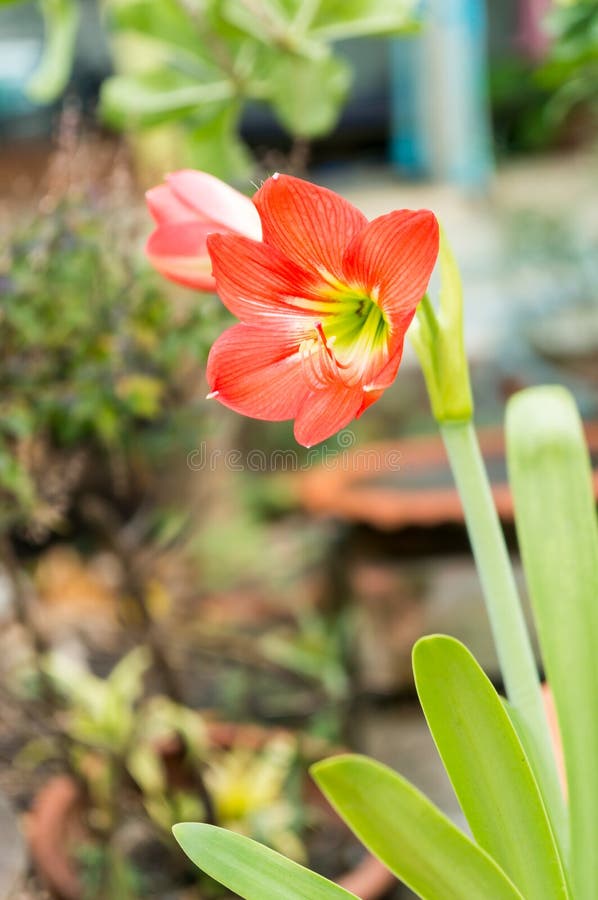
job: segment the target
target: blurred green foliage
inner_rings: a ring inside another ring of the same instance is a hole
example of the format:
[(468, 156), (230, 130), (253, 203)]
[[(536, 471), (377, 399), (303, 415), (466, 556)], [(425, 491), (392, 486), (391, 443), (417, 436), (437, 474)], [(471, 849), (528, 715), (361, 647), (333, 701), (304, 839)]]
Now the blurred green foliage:
[[(159, 431), (164, 452), (176, 445), (174, 430), (181, 427), (181, 410), (191, 411), (200, 365), (221, 323), (220, 305), (210, 296), (180, 308), (143, 260), (135, 214), (123, 192), (99, 197), (97, 188), (60, 197), (48, 210), (39, 212), (26, 227), (6, 235), (0, 254), (0, 338), (4, 352), (0, 364), (0, 526), (26, 525), (45, 516), (50, 527), (58, 521), (68, 493), (76, 488), (79, 471), (101, 456), (105, 470), (117, 459), (126, 472), (127, 454), (138, 454), (156, 443), (152, 434)], [(197, 434), (198, 421), (194, 416), (193, 432)]]
[[(284, 130), (294, 139), (308, 140), (326, 135), (337, 124), (353, 78), (349, 63), (333, 48), (336, 41), (374, 35), (393, 35), (415, 29), (417, 0), (103, 0), (102, 6), (110, 33), (116, 74), (105, 81), (101, 92), (100, 115), (112, 127), (135, 133), (168, 123), (178, 123), (177, 163), (206, 170), (222, 178), (246, 177), (251, 167), (251, 157), (240, 135), (240, 120), (247, 102), (266, 103)], [(40, 66), (31, 78), (27, 91), (36, 102), (56, 100), (67, 84), (73, 61), (81, 0), (39, 0), (46, 27), (45, 49)]]
[(596, 129), (596, 114), (598, 107), (598, 0), (557, 0), (546, 17), (545, 27), (551, 38), (550, 48), (542, 61), (514, 56), (495, 61), (492, 67), (490, 83), (495, 136), (499, 150), (510, 152), (538, 152), (559, 144), (577, 143), (593, 135)]
[(596, 113), (598, 106), (598, 0), (580, 0), (565, 2), (560, 1), (548, 20), (553, 39), (551, 55), (539, 70), (537, 77), (539, 85), (552, 93), (548, 112), (551, 119), (557, 122), (563, 121), (571, 112), (581, 107)]
[(499, 152), (504, 154), (517, 153), (539, 152), (553, 145), (558, 138), (559, 126), (546, 112), (553, 93), (538, 81), (537, 64), (529, 60), (516, 57), (511, 57), (493, 63), (490, 73), (490, 93), (495, 143)]

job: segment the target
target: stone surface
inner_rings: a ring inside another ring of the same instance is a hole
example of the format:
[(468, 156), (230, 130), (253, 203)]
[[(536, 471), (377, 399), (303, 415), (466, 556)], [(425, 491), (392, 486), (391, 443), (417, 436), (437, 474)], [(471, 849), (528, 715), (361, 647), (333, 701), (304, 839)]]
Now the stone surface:
[[(439, 633), (450, 634), (465, 643), (492, 678), (498, 679), (498, 664), (476, 570), (472, 558), (459, 556), (424, 559), (394, 563), (377, 560), (359, 560), (350, 567), (349, 582), (356, 609), (356, 656), (361, 688), (367, 693), (391, 695), (412, 689), (411, 649), (415, 641), (424, 634)], [(521, 568), (517, 562), (514, 569), (521, 589), (523, 580)]]
[(19, 886), (26, 873), (26, 854), (24, 842), (16, 817), (10, 805), (2, 793), (0, 795), (0, 900), (10, 900)]

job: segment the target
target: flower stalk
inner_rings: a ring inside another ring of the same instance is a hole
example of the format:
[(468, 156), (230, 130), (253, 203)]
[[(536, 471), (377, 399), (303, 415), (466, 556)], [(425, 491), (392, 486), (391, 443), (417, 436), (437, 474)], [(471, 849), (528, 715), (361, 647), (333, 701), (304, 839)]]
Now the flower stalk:
[(538, 672), (510, 560), (473, 422), (473, 402), (468, 365), (464, 345), (462, 317), (462, 287), (459, 272), (445, 236), (441, 232), (440, 251), (441, 275), (442, 281), (438, 314), (427, 294), (418, 308), (416, 322), (410, 333), (422, 367), (434, 416), (438, 422), (462, 504), (467, 528), (481, 583), (502, 674), (514, 722), (538, 781), (557, 841), (564, 852), (567, 839), (567, 818), (542, 699)]
[(439, 255), (441, 270), (441, 284), (438, 313), (426, 293), (418, 308), (416, 321), (409, 333), (422, 367), (434, 416), (438, 422), (465, 422), (471, 420), (473, 413), (473, 402), (467, 358), (464, 343), (462, 284), (457, 264), (442, 228), (440, 232)]
[(471, 421), (459, 423), (440, 423), (440, 429), (462, 504), (469, 536), (481, 583), (507, 696), (513, 709), (514, 723), (536, 776), (559, 846), (564, 852), (567, 841), (567, 819), (542, 698), (537, 668), (508, 553), (474, 426)]

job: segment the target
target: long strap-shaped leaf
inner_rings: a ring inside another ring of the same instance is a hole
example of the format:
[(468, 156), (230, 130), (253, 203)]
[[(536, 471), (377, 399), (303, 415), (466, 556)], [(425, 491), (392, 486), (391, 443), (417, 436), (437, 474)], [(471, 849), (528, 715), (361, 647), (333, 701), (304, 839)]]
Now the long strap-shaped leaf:
[(515, 503), (517, 532), (547, 675), (555, 699), (565, 755), (570, 812), (572, 881), (576, 900), (598, 900), (598, 689), (598, 531), (589, 460), (579, 416), (571, 395), (561, 387), (545, 387), (526, 390), (512, 397), (507, 411), (507, 442), (509, 475)]
[(242, 835), (206, 824), (182, 823), (173, 827), (174, 835), (184, 851), (199, 868), (245, 900), (355, 900), (355, 895), (266, 847)]
[(539, 790), (521, 743), (498, 694), (468, 649), (455, 639), (444, 636), (432, 636), (421, 639), (414, 648), (413, 665), (418, 695), (440, 755), (477, 843), (492, 856), (528, 900), (565, 900), (568, 896), (561, 862)]
[(407, 781), (382, 764), (358, 755), (343, 755), (321, 762), (312, 767), (312, 774), (326, 796), (360, 839), (385, 865), (424, 900), (514, 900), (522, 895), (495, 862), (458, 829), (451, 821), (420, 792)]

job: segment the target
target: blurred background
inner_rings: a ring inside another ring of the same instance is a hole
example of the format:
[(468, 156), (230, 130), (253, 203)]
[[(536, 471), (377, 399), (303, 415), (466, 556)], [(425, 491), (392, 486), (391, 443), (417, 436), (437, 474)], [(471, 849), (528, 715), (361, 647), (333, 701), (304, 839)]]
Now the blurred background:
[(410, 896), (359, 848), (308, 780), (308, 764), (347, 746), (371, 754), (405, 773), (458, 821), (459, 813), (414, 700), (409, 651), (418, 636), (439, 630), (462, 638), (496, 679), (497, 667), (460, 509), (414, 357), (408, 349), (396, 385), (360, 420), (321, 447), (307, 452), (294, 443), (291, 423), (250, 422), (207, 400), (204, 367), (210, 345), (231, 319), (216, 297), (169, 284), (151, 269), (142, 248), (153, 227), (142, 196), (168, 172), (188, 166), (208, 171), (249, 194), (273, 171), (290, 172), (338, 190), (371, 217), (402, 207), (428, 207), (438, 213), (460, 262), (465, 290), (466, 330), (481, 435), (505, 531), (516, 556), (500, 426), (505, 400), (515, 389), (537, 382), (564, 382), (574, 391), (585, 416), (590, 444), (598, 462), (598, 2), (591, 0), (157, 0), (0, 0), (0, 899), (125, 900), (208, 900), (226, 895), (189, 865), (169, 834), (173, 822), (214, 821), (255, 838), (343, 883), (364, 900)]

